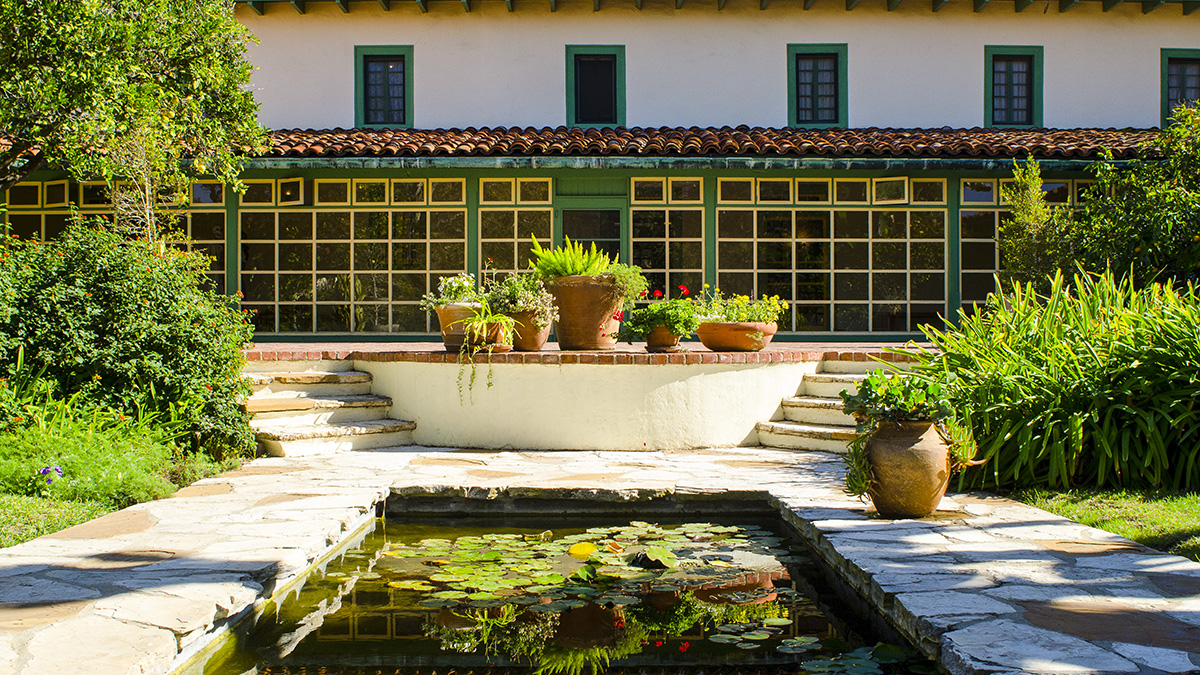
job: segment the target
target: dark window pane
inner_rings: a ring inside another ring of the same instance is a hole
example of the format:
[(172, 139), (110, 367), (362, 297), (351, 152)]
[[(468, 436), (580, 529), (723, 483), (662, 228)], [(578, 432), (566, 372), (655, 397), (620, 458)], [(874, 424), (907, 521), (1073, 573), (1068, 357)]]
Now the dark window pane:
[(839, 211), (834, 213), (834, 237), (840, 239), (864, 239), (868, 237), (869, 229), (869, 213), (864, 211)]
[(311, 301), (313, 297), (313, 280), (310, 275), (280, 274), (279, 279), (279, 302), (292, 302)]
[(551, 237), (551, 212), (543, 209), (538, 211), (519, 211), (517, 215), (517, 238), (528, 241), (535, 235), (543, 245), (548, 245)]
[(995, 227), (996, 217), (994, 211), (961, 211), (960, 216), (960, 234), (963, 239), (994, 239), (996, 234)]
[(241, 217), (241, 240), (275, 240), (275, 214), (271, 212), (242, 212)]
[(242, 244), (242, 257), (241, 270), (275, 270), (275, 246), (272, 244)]
[(656, 180), (633, 180), (633, 201), (643, 201), (660, 202), (665, 200), (664, 180), (658, 179)]
[(801, 123), (838, 123), (838, 105), (837, 54), (797, 54), (795, 66), (796, 76), (796, 122)]
[(316, 318), (317, 332), (348, 332), (350, 328), (350, 307), (345, 305), (316, 305)]
[(248, 302), (275, 302), (275, 282), (273, 274), (242, 274), (241, 279), (241, 289), (244, 295), (244, 300)]
[(846, 332), (864, 332), (868, 330), (868, 308), (864, 305), (836, 305), (834, 309), (834, 330)]
[(347, 203), (350, 201), (349, 192), (349, 186), (348, 181), (324, 181), (317, 184), (316, 189), (316, 199), (317, 203)]
[(636, 210), (631, 213), (632, 223), (633, 238), (664, 238), (666, 234), (666, 212), (657, 210)]
[(592, 240), (620, 240), (620, 212), (615, 210), (563, 210), (563, 235), (574, 241), (578, 241), (585, 244)]
[(279, 248), (279, 270), (311, 270), (313, 266), (313, 244), (292, 244), (280, 243)]
[(795, 269), (830, 269), (830, 244), (826, 242), (812, 242), (800, 241), (795, 243)]
[(945, 275), (941, 273), (911, 273), (911, 282), (910, 297), (914, 300), (943, 300), (945, 296), (944, 288), (945, 284)]
[(1028, 56), (994, 56), (992, 64), (992, 120), (994, 125), (1027, 125), (1033, 122), (1033, 94), (1036, 84), (1032, 80), (1033, 60)]
[(252, 322), (257, 332), (275, 332), (275, 307), (271, 305), (243, 305), (243, 309), (249, 310), (252, 314)]
[(221, 213), (195, 213), (190, 215), (190, 236), (195, 240), (224, 240), (225, 236), (224, 228), (225, 214)]
[(312, 332), (314, 312), (312, 305), (284, 305), (279, 307), (278, 314), (279, 332)]
[(392, 252), (392, 270), (427, 270), (426, 251), (427, 244), (423, 242), (415, 242), (413, 243), (395, 243), (391, 244)]
[(353, 297), (354, 301), (379, 301), (388, 299), (388, 274), (353, 274), (353, 286), (354, 290)]
[(889, 300), (902, 301), (906, 299), (907, 293), (906, 275), (902, 273), (877, 273), (872, 275), (873, 299), (878, 300)]
[(995, 201), (995, 183), (991, 181), (967, 181), (963, 183), (963, 201), (971, 203), (990, 203)]
[(754, 213), (750, 211), (734, 210), (723, 210), (718, 212), (718, 236), (722, 238), (752, 238)]
[(992, 270), (996, 268), (995, 250), (995, 244), (988, 242), (962, 242), (962, 269), (973, 269)]
[(350, 244), (322, 243), (316, 245), (316, 269), (321, 270), (350, 270)]
[(753, 183), (749, 180), (721, 180), (719, 186), (719, 199), (722, 201), (741, 201), (748, 202), (753, 200)]
[(350, 212), (323, 212), (316, 215), (316, 239), (350, 239)]
[(759, 211), (757, 215), (757, 238), (792, 239), (792, 211)]
[(366, 56), (363, 63), (364, 73), (364, 119), (367, 124), (406, 124), (405, 107), (405, 60), (403, 56)]
[(886, 239), (904, 239), (907, 235), (907, 213), (902, 211), (877, 211), (872, 213), (873, 225), (872, 237)]
[(796, 202), (828, 202), (830, 197), (829, 192), (829, 181), (804, 181), (802, 180), (797, 182), (796, 189)]
[[(763, 297), (770, 296), (778, 296), (782, 299), (787, 300), (792, 300), (792, 285), (793, 275), (790, 273), (762, 273), (758, 275), (758, 295)], [(780, 325), (787, 325), (784, 320), (780, 318)]]
[(674, 180), (670, 184), (671, 201), (699, 201), (701, 198), (701, 185), (699, 180)]
[(424, 212), (398, 211), (393, 213), (393, 239), (417, 239), (422, 240), (427, 239), (426, 216)]
[(516, 269), (515, 244), (511, 241), (488, 241), (481, 244), (481, 256), (485, 266), (503, 270)]
[(718, 288), (727, 296), (736, 294), (745, 295), (751, 295), (754, 293), (753, 282), (753, 273), (731, 273), (721, 272), (718, 278)]
[(996, 290), (995, 277), (989, 273), (985, 274), (981, 273), (964, 273), (961, 277), (961, 293), (963, 301), (985, 301), (988, 295)]
[(617, 124), (617, 64), (615, 55), (580, 54), (575, 56), (575, 122), (582, 124)]
[(37, 215), (19, 214), (10, 213), (8, 216), (8, 221), (10, 232), (23, 239), (41, 239), (42, 234), (41, 230), (42, 224), (41, 216)]
[(791, 202), (791, 180), (772, 180), (760, 179), (758, 183), (759, 193), (758, 197), (760, 202)]
[(758, 256), (757, 265), (758, 269), (792, 269), (791, 255), (793, 246), (787, 242), (758, 242), (757, 247)]
[(724, 241), (718, 243), (718, 267), (722, 269), (753, 269), (753, 244), (749, 242), (730, 242)]
[(393, 184), (393, 203), (425, 203), (425, 186), (424, 181), (398, 181)]
[(223, 185), (219, 184), (193, 184), (191, 187), (191, 202), (194, 204), (219, 204), (223, 202)]
[(869, 245), (865, 242), (837, 242), (835, 246), (835, 269), (867, 269), (869, 260)]
[(797, 239), (828, 239), (830, 234), (829, 214), (825, 212), (818, 213), (798, 212), (796, 216), (795, 235)]
[(800, 304), (795, 306), (795, 331), (800, 332), (823, 332), (829, 330), (829, 305), (808, 305)]
[(922, 305), (914, 304), (910, 306), (910, 330), (918, 333), (923, 325), (930, 325), (940, 330), (945, 328), (944, 323), (940, 317), (945, 311), (944, 305), (939, 304), (927, 305)]
[(830, 277), (828, 273), (796, 274), (796, 300), (829, 300), (831, 292)]
[(316, 276), (315, 287), (315, 297), (317, 301), (348, 301), (350, 297), (350, 274), (327, 274)]
[(464, 201), (463, 189), (463, 185), (462, 181), (453, 180), (449, 181), (431, 181), (430, 186), (430, 199), (431, 203), (458, 203)]
[(376, 243), (354, 243), (354, 270), (388, 270), (388, 244), (381, 242)]
[(867, 181), (852, 180), (841, 180), (836, 182), (835, 193), (836, 201), (841, 202), (866, 202), (868, 197), (868, 185)]
[(509, 210), (495, 211), (488, 210), (479, 212), (480, 224), (480, 237), (486, 239), (513, 239), (515, 230), (515, 217), (514, 212)]
[(945, 198), (943, 189), (944, 185), (941, 181), (921, 181), (915, 180), (911, 182), (912, 196), (912, 202), (917, 203), (944, 202)]
[(392, 305), (392, 321), (394, 330), (400, 332), (426, 332), (427, 328), (426, 323), (426, 312), (422, 310), (416, 305)]
[(670, 227), (670, 238), (692, 238), (699, 239), (703, 237), (702, 210), (674, 210), (669, 213)]
[(913, 242), (910, 246), (910, 269), (924, 269), (937, 270), (944, 269), (944, 244), (940, 242)]
[(356, 212), (354, 216), (354, 238), (359, 240), (384, 239), (388, 238), (388, 212)]
[(423, 274), (392, 274), (392, 299), (396, 301), (418, 301), (427, 291), (426, 280), (427, 276)]
[(647, 269), (666, 269), (666, 252), (665, 243), (660, 241), (634, 241), (632, 245), (632, 256), (634, 265)]
[(456, 271), (465, 269), (465, 246), (461, 243), (430, 243), (430, 269)]
[(280, 212), (279, 217), (279, 234), (281, 239), (311, 239), (313, 231), (313, 213), (301, 212)]
[(429, 217), (431, 239), (463, 239), (465, 235), (465, 213), (461, 211), (431, 211)]
[(835, 299), (840, 301), (849, 300), (869, 300), (869, 275), (864, 273), (836, 273), (834, 277)]
[(546, 202), (550, 201), (550, 187), (548, 181), (540, 180), (529, 180), (527, 181), (519, 181), (519, 200), (523, 202)]
[(906, 268), (907, 260), (907, 245), (902, 242), (874, 242), (872, 246), (872, 269), (882, 269), (901, 270)]
[(669, 246), (670, 258), (669, 264), (671, 269), (698, 269), (703, 267), (703, 246), (700, 241), (693, 242), (670, 242)]
[(908, 325), (905, 305), (895, 304), (873, 304), (872, 309), (872, 332), (903, 332), (908, 329)]

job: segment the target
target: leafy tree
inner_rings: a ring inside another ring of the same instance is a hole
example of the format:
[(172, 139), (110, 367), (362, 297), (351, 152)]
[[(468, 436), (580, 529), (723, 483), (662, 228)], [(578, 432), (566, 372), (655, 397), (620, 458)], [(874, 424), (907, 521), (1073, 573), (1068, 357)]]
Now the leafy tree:
[(1173, 123), (1139, 149), (1139, 156), (1122, 165), (1113, 161), (1111, 154), (1093, 167), (1097, 182), (1088, 192), (1081, 212), (1047, 206), (1042, 193), (1039, 166), (1032, 160), (1014, 169), (1014, 186), (1003, 193), (1012, 206), (1012, 217), (1001, 224), (999, 243), (1006, 277), (1033, 283), (1044, 291), (1050, 275), (1058, 271), (1074, 273), (1076, 265), (1088, 272), (1102, 273), (1110, 268), (1120, 275), (1128, 274), (1137, 285), (1172, 280), (1178, 284), (1200, 279), (1200, 108), (1193, 103), (1174, 110)]
[(118, 208), (153, 222), (155, 207), (184, 192), (189, 179), (203, 174), (236, 184), (241, 165), (239, 154), (261, 150), (266, 136), (256, 119), (257, 106), (247, 86), (251, 69), (244, 55), (252, 36), (233, 18), (233, 0), (0, 0), (0, 161), (0, 190), (5, 190), (45, 165), (63, 167), (77, 177), (129, 183), (128, 194), (115, 198)]

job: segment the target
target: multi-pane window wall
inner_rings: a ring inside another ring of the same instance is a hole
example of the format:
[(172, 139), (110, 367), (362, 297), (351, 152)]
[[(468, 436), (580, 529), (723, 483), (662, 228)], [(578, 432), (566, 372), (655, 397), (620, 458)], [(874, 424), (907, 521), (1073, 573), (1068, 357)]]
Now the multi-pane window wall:
[(838, 67), (836, 54), (797, 54), (795, 67), (797, 100), (796, 107), (796, 123), (836, 123), (838, 119)]
[(538, 178), (504, 179), (480, 179), (479, 246), (481, 266), (502, 272), (528, 270), (534, 238), (544, 247), (550, 247), (553, 243), (552, 235), (551, 180)]
[[(113, 206), (108, 186), (100, 182), (73, 183), (65, 180), (40, 182), (32, 181), (16, 185), (5, 194), (7, 212), (2, 216), (9, 233), (23, 239), (50, 240), (56, 238), (66, 229), (72, 217), (72, 207), (76, 207), (80, 218), (111, 218)], [(191, 203), (185, 208), (169, 208), (163, 227), (171, 245), (180, 250), (200, 252), (210, 259), (210, 267), (206, 276), (212, 290), (226, 294), (226, 218), (225, 203), (227, 192), (222, 184), (202, 182), (191, 185)]]
[(635, 178), (631, 184), (631, 237), (632, 263), (642, 268), (649, 282), (650, 295), (660, 292), (666, 297), (682, 297), (684, 288), (691, 294), (697, 294), (702, 290), (704, 281), (704, 235), (703, 180), (699, 178)]
[(326, 332), (427, 333), (436, 330), (436, 323), (418, 305), (422, 295), (436, 288), (440, 278), (467, 270), (467, 217), (464, 179), (314, 180), (313, 208), (249, 209), (240, 212), (241, 283), (245, 308), (255, 310), (256, 329), (263, 332), (296, 333)]
[(1033, 58), (1029, 56), (995, 56), (992, 60), (992, 90), (991, 94), (992, 114), (992, 123), (996, 125), (1029, 125), (1033, 123)]
[[(1010, 180), (979, 179), (961, 181), (959, 220), (960, 238), (960, 293), (963, 309), (969, 313), (986, 301), (988, 294), (996, 290), (996, 275), (1004, 269), (999, 241), (1002, 224), (1011, 217), (1007, 200), (1003, 197), (1004, 188), (1011, 184)], [(1042, 187), (1048, 204), (1059, 207), (1072, 207), (1082, 205), (1093, 182), (1086, 180), (1060, 180), (1046, 179)]]
[(911, 332), (923, 323), (935, 323), (944, 312), (947, 297), (945, 184), (941, 180), (873, 179), (730, 179), (719, 180), (717, 219), (717, 282), (725, 293), (778, 296), (789, 303), (791, 313), (780, 320), (781, 330), (802, 333), (827, 332)]

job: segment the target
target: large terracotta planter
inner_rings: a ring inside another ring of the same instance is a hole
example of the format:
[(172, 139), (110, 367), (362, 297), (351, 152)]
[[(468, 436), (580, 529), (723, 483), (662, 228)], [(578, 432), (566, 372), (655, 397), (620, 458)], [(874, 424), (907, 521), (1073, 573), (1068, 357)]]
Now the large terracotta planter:
[(880, 515), (889, 518), (920, 518), (933, 513), (946, 490), (950, 473), (949, 467), (948, 448), (931, 422), (881, 423), (867, 444), (867, 455), (874, 478), (874, 485), (870, 493), (873, 502)]
[(460, 321), (472, 317), (476, 308), (480, 307), (479, 303), (453, 303), (439, 306), (434, 309), (438, 317), (442, 337), (445, 349), (449, 352), (458, 352), (461, 348), (464, 341), (464, 328)]
[(614, 318), (620, 310), (621, 298), (614, 283), (607, 277), (574, 275), (553, 278), (546, 282), (547, 288), (554, 297), (560, 316), (557, 325), (557, 334), (560, 350), (612, 350), (616, 345), (619, 320)]
[(551, 324), (539, 329), (533, 322), (534, 312), (530, 311), (512, 313), (512, 316), (516, 322), (514, 333), (513, 345), (514, 351), (525, 352), (541, 351), (548, 339), (551, 328)]
[(706, 322), (699, 325), (696, 334), (703, 345), (713, 351), (760, 351), (770, 342), (777, 330), (777, 323), (745, 322)]
[(681, 337), (671, 332), (664, 326), (656, 326), (646, 337), (646, 351), (652, 353), (675, 352), (682, 350), (680, 343)]

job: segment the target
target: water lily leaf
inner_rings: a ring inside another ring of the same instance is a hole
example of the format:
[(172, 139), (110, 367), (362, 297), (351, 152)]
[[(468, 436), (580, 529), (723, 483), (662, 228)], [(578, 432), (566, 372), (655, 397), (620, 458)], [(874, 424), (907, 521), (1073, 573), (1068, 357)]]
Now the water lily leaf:
[(375, 572), (365, 572), (358, 575), (359, 579), (369, 580), (382, 578), (380, 574)]
[(392, 581), (387, 582), (387, 586), (397, 589), (404, 590), (427, 591), (437, 590), (436, 588), (428, 583), (423, 579), (404, 579), (406, 580)]
[(668, 549), (664, 547), (656, 547), (648, 547), (644, 553), (647, 559), (657, 562), (668, 568), (677, 566), (678, 562), (677, 556)]
[(716, 630), (717, 630), (723, 633), (738, 633), (753, 627), (753, 624), (725, 624), (717, 626)]
[(816, 644), (802, 644), (787, 643), (779, 645), (776, 651), (786, 654), (799, 654), (818, 649), (820, 646)]
[(471, 593), (467, 595), (467, 598), (471, 600), (492, 600), (499, 599), (501, 596), (485, 591), (481, 591), (479, 592)]
[(761, 647), (761, 645), (756, 643), (750, 642), (740, 642), (735, 645), (741, 649), (748, 650), (757, 649)]
[(458, 603), (454, 600), (450, 599), (431, 598), (420, 601), (418, 604), (423, 607), (430, 608), (437, 608), (454, 606)]
[(768, 618), (763, 620), (762, 624), (766, 626), (789, 626), (794, 622), (789, 618), (784, 618), (780, 617), (778, 618)]
[(521, 595), (523, 596), (518, 596), (512, 599), (514, 603), (522, 605), (530, 605), (541, 601), (538, 596), (525, 595)]
[(583, 581), (590, 581), (596, 578), (596, 567), (590, 565), (586, 565), (573, 573), (570, 578), (574, 580)]
[(601, 599), (607, 604), (611, 604), (617, 606), (623, 606), (635, 604), (641, 601), (638, 598), (624, 595), (617, 595), (615, 596), (605, 596)]
[(527, 542), (538, 541), (550, 541), (553, 537), (553, 532), (550, 530), (546, 530), (537, 534), (532, 534), (522, 535), (522, 539)]
[(902, 647), (895, 645), (880, 643), (873, 648), (871, 654), (873, 660), (879, 663), (894, 663), (901, 662), (907, 659), (908, 655), (907, 651)]
[(436, 592), (431, 595), (432, 598), (443, 599), (452, 599), (450, 600), (465, 598), (469, 595), (466, 592), (453, 590), (445, 590)]
[(428, 578), (432, 581), (445, 583), (454, 582), (462, 582), (467, 580), (466, 577), (444, 573), (435, 573)]
[(708, 640), (713, 642), (722, 643), (727, 643), (731, 644), (740, 642), (742, 641), (740, 636), (724, 633), (709, 635)]
[(530, 593), (537, 594), (546, 592), (554, 589), (558, 587), (547, 585), (529, 585), (524, 588), (525, 592)]
[(566, 579), (562, 575), (555, 573), (534, 576), (532, 581), (543, 584), (558, 584), (563, 583)]
[(748, 640), (760, 641), (768, 639), (772, 637), (772, 634), (761, 630), (756, 630), (742, 634), (742, 638)]
[(598, 548), (594, 543), (588, 542), (581, 542), (573, 545), (568, 549), (568, 555), (580, 560), (585, 560), (591, 556)]

